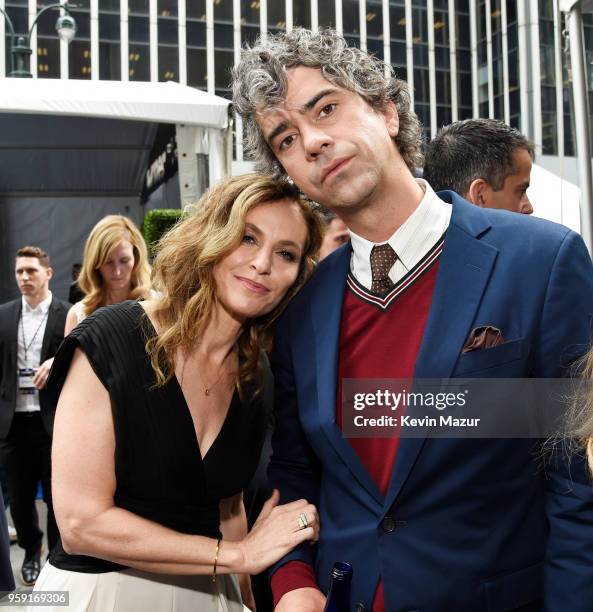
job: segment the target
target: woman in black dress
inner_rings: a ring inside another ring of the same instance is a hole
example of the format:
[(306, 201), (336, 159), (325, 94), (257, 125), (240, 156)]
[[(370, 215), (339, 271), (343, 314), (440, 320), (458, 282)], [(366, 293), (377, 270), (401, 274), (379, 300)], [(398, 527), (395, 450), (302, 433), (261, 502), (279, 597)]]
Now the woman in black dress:
[(142, 303), (130, 301), (98, 310), (77, 326), (63, 344), (55, 360), (50, 383), (62, 388), (56, 416), (52, 457), (54, 505), (61, 538), (37, 581), (36, 590), (69, 591), (69, 610), (108, 612), (112, 610), (242, 610), (241, 596), (250, 603), (249, 574), (261, 572), (300, 543), (318, 538), (317, 510), (304, 499), (280, 506), (277, 492), (267, 501), (255, 526), (248, 534), (241, 494), (256, 468), (269, 415), (262, 400), (266, 374), (261, 357), (271, 344), (271, 324), (311, 274), (320, 242), (319, 221), (291, 187), (254, 174), (225, 180), (204, 196), (196, 209), (165, 236), (154, 264), (154, 285), (159, 297)]

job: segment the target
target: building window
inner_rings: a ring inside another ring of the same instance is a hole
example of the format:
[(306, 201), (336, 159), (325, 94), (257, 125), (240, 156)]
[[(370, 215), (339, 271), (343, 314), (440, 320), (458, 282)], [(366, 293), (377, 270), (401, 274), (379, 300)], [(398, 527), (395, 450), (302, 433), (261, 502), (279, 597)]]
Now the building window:
[(368, 51), (380, 59), (383, 59), (383, 25), (382, 2), (377, 0), (368, 0), (366, 5), (367, 47)]
[[(130, 15), (134, 14), (139, 15), (149, 16), (149, 0), (128, 0), (128, 10)], [(193, 0), (189, 1), (193, 3)]]
[(99, 76), (101, 80), (121, 80), (121, 75), (120, 48), (120, 43), (106, 42), (100, 41), (99, 48)]
[(205, 90), (207, 89), (207, 68), (206, 49), (196, 49), (187, 47), (187, 79), (188, 85)]
[(69, 78), (74, 79), (91, 79), (91, 58), (90, 43), (87, 41), (79, 41), (75, 39), (69, 44)]
[(103, 12), (103, 11), (108, 12), (113, 12), (119, 14), (120, 10), (120, 0), (100, 0), (100, 11)]
[(150, 81), (150, 49), (148, 44), (135, 44), (130, 41), (129, 48), (129, 81)]
[(90, 15), (89, 11), (73, 10), (72, 15), (76, 21), (77, 27), (76, 37), (71, 42), (68, 47), (69, 61), (69, 78), (78, 79), (91, 79), (91, 57), (90, 34)]
[(329, 27), (334, 28), (336, 27), (335, 10), (335, 2), (332, 0), (318, 0), (318, 23), (319, 27)]
[(119, 14), (108, 13), (99, 15), (99, 37), (101, 41), (110, 41), (119, 43), (121, 39), (120, 24), (120, 18)]
[(37, 42), (37, 54), (38, 78), (60, 78), (60, 48), (59, 41), (57, 37), (52, 38), (38, 37)]
[(234, 62), (234, 56), (233, 51), (229, 51), (217, 49), (215, 56), (215, 88), (223, 97), (230, 98), (232, 93), (231, 90), (231, 72)]
[(130, 43), (149, 43), (150, 37), (150, 30), (149, 19), (148, 17), (130, 16), (128, 21), (129, 39)]
[(395, 40), (405, 42), (406, 40), (406, 29), (405, 6), (397, 6), (393, 3), (391, 3), (389, 11), (390, 19), (390, 36), (392, 41)]
[(216, 22), (226, 22), (232, 24), (233, 20), (233, 0), (214, 0), (214, 18)]
[(206, 47), (206, 23), (203, 21), (188, 21), (186, 29), (186, 43), (188, 47), (197, 47), (205, 49)]
[(253, 45), (257, 39), (260, 33), (260, 2), (255, 0), (241, 0), (241, 42), (242, 46), (249, 45)]
[(206, 20), (206, 9), (205, 0), (186, 0), (186, 15), (188, 19)]
[(178, 9), (177, 0), (158, 0), (157, 5), (158, 53), (158, 81), (179, 81), (178, 37)]
[(260, 17), (260, 2), (255, 0), (241, 0), (241, 25), (246, 25), (257, 26), (259, 29)]
[(232, 50), (234, 45), (234, 33), (232, 24), (222, 23), (216, 23), (214, 30), (214, 41), (215, 49), (221, 48), (223, 49)]
[(311, 21), (310, 2), (307, 0), (293, 0), (293, 26), (300, 26), (304, 28), (311, 28)]
[(157, 13), (159, 18), (172, 18), (170, 17), (178, 18), (178, 0), (158, 0), (157, 5)]
[(162, 82), (165, 81), (179, 81), (179, 77), (178, 70), (179, 66), (178, 59), (178, 50), (176, 46), (165, 46), (159, 45), (158, 50), (158, 80)]
[(284, 1), (277, 0), (267, 4), (268, 11), (268, 28), (270, 32), (284, 31), (286, 27), (286, 15), (285, 10), (286, 6)]

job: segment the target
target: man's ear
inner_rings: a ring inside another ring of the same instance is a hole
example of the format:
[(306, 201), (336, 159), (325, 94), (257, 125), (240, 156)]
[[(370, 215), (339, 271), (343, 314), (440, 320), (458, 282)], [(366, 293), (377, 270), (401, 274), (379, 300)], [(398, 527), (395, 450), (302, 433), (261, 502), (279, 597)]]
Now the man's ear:
[(49, 281), (52, 278), (53, 274), (53, 269), (50, 267), (48, 267), (47, 270), (47, 277)]
[(481, 207), (487, 207), (488, 199), (488, 193), (490, 188), (488, 182), (481, 178), (473, 180), (467, 192), (466, 199), (470, 202)]
[(395, 104), (392, 100), (389, 100), (381, 111), (385, 119), (386, 125), (389, 133), (392, 138), (395, 138), (399, 132), (399, 116)]

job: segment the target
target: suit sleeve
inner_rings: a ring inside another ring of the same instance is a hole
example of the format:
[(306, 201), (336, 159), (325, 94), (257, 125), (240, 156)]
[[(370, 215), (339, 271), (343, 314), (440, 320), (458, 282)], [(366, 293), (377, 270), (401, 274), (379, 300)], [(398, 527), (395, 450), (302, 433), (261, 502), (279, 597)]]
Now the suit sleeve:
[[(549, 612), (561, 610), (569, 612), (585, 612), (593, 609), (593, 485), (583, 457), (576, 456), (568, 457), (559, 444), (546, 464), (546, 512), (549, 523), (549, 531), (544, 568), (544, 610)], [(559, 248), (550, 276), (542, 313), (539, 343), (535, 349), (534, 376), (539, 377), (559, 377), (564, 375), (568, 366), (588, 350), (590, 343), (591, 321), (593, 310), (593, 270), (590, 257), (581, 236), (569, 231)]]
[[(271, 356), (271, 363), (275, 381), (274, 404), (275, 427), (272, 439), (272, 455), (268, 472), (271, 486), (279, 489), (281, 497), (280, 503), (286, 503), (304, 498), (318, 507), (320, 474), (319, 462), (307, 440), (299, 418), (299, 407), (290, 347), (290, 335), (288, 321), (289, 310), (278, 323), (274, 340), (274, 349)], [(315, 547), (306, 542), (292, 551), (270, 569), (270, 574), (274, 573), (278, 568), (290, 561), (301, 561), (314, 567)]]

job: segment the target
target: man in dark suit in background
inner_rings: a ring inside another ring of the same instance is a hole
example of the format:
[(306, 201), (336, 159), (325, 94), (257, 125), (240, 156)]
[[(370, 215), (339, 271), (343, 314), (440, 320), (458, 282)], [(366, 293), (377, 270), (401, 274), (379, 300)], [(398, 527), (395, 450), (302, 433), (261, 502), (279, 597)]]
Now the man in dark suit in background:
[(15, 276), (22, 298), (0, 305), (0, 461), (6, 472), (12, 515), (18, 538), (18, 544), (26, 551), (21, 571), (21, 579), (25, 585), (33, 585), (39, 574), (43, 532), (39, 527), (35, 503), (38, 481), (42, 483), (44, 499), (48, 507), (47, 530), (49, 548), (57, 541), (58, 534), (52, 507), (50, 478), (51, 440), (48, 424), (42, 413), (53, 414), (44, 387), (53, 358), (63, 338), (65, 320), (70, 305), (52, 296), (48, 286), (52, 275), (48, 254), (38, 247), (28, 246), (17, 250), (15, 264)]

